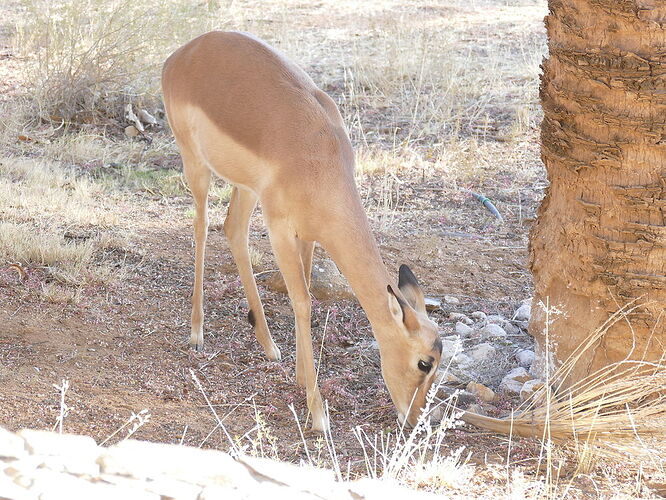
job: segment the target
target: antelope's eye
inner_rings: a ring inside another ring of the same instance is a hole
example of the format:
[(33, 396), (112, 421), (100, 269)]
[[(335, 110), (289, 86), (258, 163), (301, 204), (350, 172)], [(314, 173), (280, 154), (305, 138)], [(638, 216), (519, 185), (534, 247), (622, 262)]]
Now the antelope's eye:
[(426, 373), (429, 373), (432, 368), (432, 363), (430, 362), (426, 362), (422, 360), (419, 360), (418, 365), (417, 365), (419, 369), (420, 370)]

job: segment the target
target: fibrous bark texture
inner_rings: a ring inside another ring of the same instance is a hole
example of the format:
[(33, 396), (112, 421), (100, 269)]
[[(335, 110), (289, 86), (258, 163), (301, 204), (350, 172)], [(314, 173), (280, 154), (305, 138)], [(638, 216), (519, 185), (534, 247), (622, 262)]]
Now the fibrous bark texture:
[[(664, 310), (666, 297), (666, 3), (662, 0), (550, 0), (546, 24), (549, 40), (549, 56), (543, 66), (541, 97), (544, 114), (541, 136), (542, 154), (550, 183), (530, 239), (530, 263), (536, 286), (530, 329), (537, 341), (538, 358), (543, 363), (547, 349), (557, 361), (563, 361), (584, 339), (623, 306), (636, 299), (640, 307), (614, 325), (595, 348), (582, 358), (570, 381), (629, 356), (633, 359), (659, 359), (664, 353), (666, 342)], [(547, 303), (563, 312), (551, 314), (548, 330), (551, 345), (545, 346), (546, 316), (542, 303)]]

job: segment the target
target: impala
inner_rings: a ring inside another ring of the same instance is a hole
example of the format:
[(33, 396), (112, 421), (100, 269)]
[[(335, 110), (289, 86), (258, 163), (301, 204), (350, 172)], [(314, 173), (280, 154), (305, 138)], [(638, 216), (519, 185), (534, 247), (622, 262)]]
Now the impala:
[(182, 157), (184, 173), (194, 199), (195, 274), (192, 307), (190, 344), (199, 351), (203, 348), (203, 285), (204, 257), (208, 225), (207, 199), (212, 173), (234, 185), (224, 228), (249, 304), (248, 319), (269, 360), (280, 360), (280, 351), (271, 337), (251, 266), (248, 245), (249, 220), (257, 202), (261, 203), (274, 255), (285, 282), (295, 317), (296, 341), (296, 382), (306, 388), (307, 404), (313, 418), (313, 430), (324, 430), (328, 425), (316, 379), (311, 336), (311, 302), (309, 287), (314, 244), (318, 242), (330, 255), (349, 282), (368, 317), (380, 350), (382, 373), (401, 422), (415, 426), (441, 357), (441, 345), (436, 324), (427, 317), (423, 293), (409, 267), (401, 265), (397, 289), (384, 266), (355, 184), (355, 158), (345, 126), (335, 102), (315, 85), (305, 72), (279, 52), (252, 35), (236, 32), (211, 32), (198, 37), (174, 52), (163, 65), (162, 83), (167, 116)]

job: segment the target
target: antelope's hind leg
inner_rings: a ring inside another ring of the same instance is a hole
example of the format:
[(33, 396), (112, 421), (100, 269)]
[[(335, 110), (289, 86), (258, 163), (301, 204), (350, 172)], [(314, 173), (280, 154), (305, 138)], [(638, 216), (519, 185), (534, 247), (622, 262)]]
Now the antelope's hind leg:
[(208, 210), (207, 203), (211, 174), (209, 169), (190, 152), (187, 149), (180, 147), (185, 177), (192, 193), (195, 207), (194, 228), (195, 250), (195, 273), (192, 299), (191, 330), (190, 344), (196, 351), (202, 351), (204, 342), (203, 331), (204, 314), (203, 307), (203, 285), (204, 263), (208, 224)]
[(272, 360), (280, 360), (281, 356), (279, 349), (272, 339), (266, 320), (262, 303), (260, 299), (253, 273), (249, 251), (249, 224), (251, 215), (257, 203), (257, 198), (255, 194), (248, 190), (234, 186), (232, 193), (227, 215), (224, 224), (224, 230), (243, 285), (250, 309), (248, 319), (254, 329), (257, 340), (262, 346), (268, 358)]

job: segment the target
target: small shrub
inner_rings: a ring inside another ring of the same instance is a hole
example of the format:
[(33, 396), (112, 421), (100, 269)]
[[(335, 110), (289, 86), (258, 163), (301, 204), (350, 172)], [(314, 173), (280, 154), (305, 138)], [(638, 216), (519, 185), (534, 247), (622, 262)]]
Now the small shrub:
[(23, 56), (35, 56), (29, 77), (34, 84), (34, 97), (40, 118), (47, 120), (83, 123), (100, 122), (105, 118), (122, 119), (126, 103), (135, 103), (142, 106), (156, 106), (158, 102), (160, 66), (172, 50), (187, 40), (211, 27), (207, 19), (216, 19), (210, 15), (221, 8), (212, 2), (198, 4), (176, 0), (135, 2), (124, 0), (24, 0), (25, 19), (17, 28), (16, 46)]

